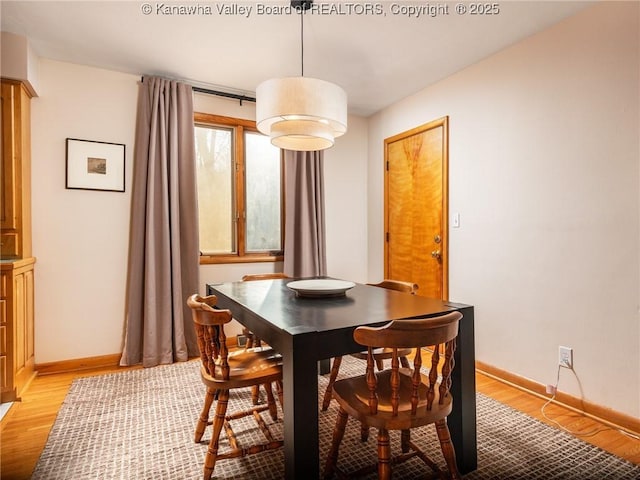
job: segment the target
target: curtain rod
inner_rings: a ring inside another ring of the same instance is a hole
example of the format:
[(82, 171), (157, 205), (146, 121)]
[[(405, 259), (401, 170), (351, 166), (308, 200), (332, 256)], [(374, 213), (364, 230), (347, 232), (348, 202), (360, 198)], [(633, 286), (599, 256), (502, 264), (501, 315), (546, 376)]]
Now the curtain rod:
[[(252, 102), (256, 102), (255, 98), (241, 94), (237, 94), (233, 93), (216, 90), (208, 89), (191, 85), (194, 92), (202, 93), (212, 95), (239, 100), (241, 106), (243, 101)], [(144, 77), (141, 77), (141, 83), (144, 79)]]
[(207, 89), (199, 87), (192, 86), (192, 90), (195, 92), (203, 93), (218, 96), (235, 99), (240, 101), (241, 106), (243, 101), (256, 102), (255, 98), (243, 95), (220, 91)]

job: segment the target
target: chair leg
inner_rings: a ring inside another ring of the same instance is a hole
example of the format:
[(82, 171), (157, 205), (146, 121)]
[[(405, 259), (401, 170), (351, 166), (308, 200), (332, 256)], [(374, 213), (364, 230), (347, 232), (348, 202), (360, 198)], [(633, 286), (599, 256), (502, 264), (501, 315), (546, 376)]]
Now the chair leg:
[(210, 480), (213, 474), (217, 457), (219, 446), (219, 438), (225, 419), (229, 396), (229, 390), (219, 390), (218, 400), (216, 406), (216, 412), (214, 421), (212, 434), (207, 451), (205, 459), (203, 480)]
[[(246, 338), (245, 348), (248, 349), (253, 348), (255, 344), (254, 340), (255, 336), (251, 331), (243, 327), (243, 334)], [(251, 393), (252, 401), (253, 405), (258, 405), (259, 401), (259, 385), (255, 385), (251, 387)], [(256, 339), (258, 342), (260, 340)]]
[(284, 408), (284, 402), (283, 385), (282, 381), (278, 380), (277, 382), (276, 380), (276, 388), (277, 394), (281, 407)]
[(254, 405), (258, 405), (259, 403), (259, 385), (253, 385), (251, 388), (251, 392), (252, 404)]
[(216, 392), (215, 390), (207, 388), (205, 399), (202, 411), (198, 420), (196, 427), (195, 435), (194, 439), (195, 443), (199, 443), (201, 440), (205, 430), (208, 424), (209, 418), (209, 414), (212, 403), (213, 403)]
[(341, 407), (340, 407), (334, 428), (331, 447), (326, 459), (323, 478), (327, 480), (331, 478), (336, 468), (338, 456), (339, 448), (344, 435), (346, 426), (348, 419), (348, 413)]
[(243, 331), (242, 332), (246, 339), (245, 348), (253, 348), (254, 341), (254, 337), (253, 333), (249, 330), (247, 328), (243, 327)]
[(380, 371), (384, 370), (384, 361), (380, 359), (376, 359), (375, 361), (377, 370)]
[(361, 440), (363, 443), (368, 441), (369, 433), (369, 427), (363, 422), (361, 422), (360, 428), (361, 436)]
[(442, 451), (446, 461), (451, 480), (461, 480), (461, 476), (457, 468), (455, 451), (451, 441), (450, 434), (446, 420), (447, 419), (442, 419), (436, 422), (436, 429)]
[[(247, 349), (261, 346), (261, 342), (259, 338), (255, 336), (252, 332), (245, 328), (243, 328), (243, 333), (247, 338), (246, 347)], [(260, 385), (255, 385), (251, 387), (251, 391), (252, 405), (259, 405), (259, 393)]]
[(340, 356), (334, 358), (331, 370), (328, 384), (324, 394), (322, 406), (321, 410), (325, 412), (328, 408), (332, 397), (332, 389), (338, 375), (340, 366), (341, 365), (342, 357)]
[(402, 367), (406, 368), (410, 368), (410, 365), (408, 360), (406, 356), (402, 356), (401, 358), (400, 356), (400, 362)]
[(262, 384), (267, 396), (267, 402), (271, 418), (275, 421), (277, 420), (277, 408), (275, 400), (272, 389), (271, 383)]
[(408, 429), (406, 430), (402, 430), (401, 433), (401, 449), (402, 453), (408, 453), (410, 449), (410, 430)]
[(381, 480), (387, 480), (391, 479), (391, 464), (390, 439), (388, 430), (384, 429), (378, 429), (378, 478)]

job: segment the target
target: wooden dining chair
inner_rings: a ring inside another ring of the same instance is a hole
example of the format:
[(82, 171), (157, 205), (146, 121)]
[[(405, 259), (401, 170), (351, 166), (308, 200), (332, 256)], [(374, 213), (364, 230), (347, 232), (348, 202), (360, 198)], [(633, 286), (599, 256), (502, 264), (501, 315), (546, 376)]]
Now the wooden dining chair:
[[(417, 456), (421, 459), (442, 479), (443, 473), (436, 463), (428, 457), (420, 447), (410, 439), (411, 430), (434, 423), (450, 479), (462, 479), (457, 469), (455, 453), (447, 424), (447, 416), (452, 412), (451, 377), (454, 366), (453, 358), (461, 313), (453, 312), (432, 318), (393, 321), (382, 327), (358, 327), (354, 332), (354, 341), (367, 347), (367, 363), (365, 375), (339, 380), (333, 385), (333, 396), (340, 406), (333, 434), (332, 444), (325, 463), (324, 480), (331, 478), (336, 470), (343, 477), (350, 478), (377, 471), (379, 479), (390, 479), (392, 466)], [(350, 473), (340, 472), (337, 466), (338, 454), (349, 416), (353, 417), (363, 424), (378, 429), (377, 453), (378, 457), (377, 465), (365, 467)], [(393, 349), (391, 367), (380, 372), (375, 371), (374, 349), (381, 346)], [(403, 348), (416, 349), (412, 368), (401, 368), (398, 353)], [(391, 455), (389, 431), (401, 431), (401, 454)], [(428, 355), (424, 347), (430, 347), (431, 361), (424, 365), (426, 374), (422, 370), (422, 354)], [(444, 359), (440, 358), (440, 345), (444, 345)]]
[[(419, 287), (416, 283), (386, 279), (379, 283), (369, 285), (407, 293), (415, 294)], [(324, 393), (322, 405), (322, 412), (328, 409), (332, 396), (332, 391), (333, 385), (337, 378), (342, 360), (341, 356), (334, 358), (330, 373), (329, 382)], [(377, 348), (374, 352), (374, 359), (379, 370), (383, 370), (383, 361), (391, 358), (391, 349), (381, 348)], [(403, 349), (400, 353), (400, 357), (403, 367), (410, 366), (406, 357), (411, 353), (411, 349)], [(368, 352), (364, 352), (358, 352), (350, 355), (358, 359), (366, 360)], [(363, 437), (366, 437), (366, 433), (363, 429)]]
[[(277, 272), (275, 273), (249, 274), (242, 276), (242, 281), (272, 280), (275, 279), (285, 279), (289, 277), (283, 273)], [(242, 335), (246, 337), (245, 348), (260, 347), (263, 341), (247, 328), (243, 326), (242, 331)], [(255, 406), (259, 403), (259, 385), (255, 385), (252, 389), (252, 401)]]
[[(207, 389), (203, 409), (196, 425), (195, 442), (200, 443), (207, 425), (213, 425), (212, 431), (205, 459), (203, 479), (210, 480), (218, 460), (234, 458), (278, 448), (283, 445), (283, 441), (275, 439), (260, 413), (268, 410), (272, 419), (277, 421), (277, 408), (271, 386), (272, 381), (279, 385), (278, 391), (279, 399), (282, 405), (282, 357), (269, 347), (253, 348), (228, 352), (224, 326), (233, 319), (230, 310), (219, 310), (215, 308), (217, 298), (213, 295), (204, 297), (194, 294), (188, 298), (187, 303), (191, 310), (197, 336), (201, 360), (201, 379)], [(268, 399), (266, 404), (227, 414), (230, 390), (261, 385), (265, 385)], [(263, 443), (246, 446), (240, 445), (231, 425), (232, 420), (252, 416), (267, 440)], [(230, 450), (219, 453), (219, 438), (223, 425), (230, 445)], [(213, 422), (208, 419), (213, 400), (216, 399), (216, 410)]]

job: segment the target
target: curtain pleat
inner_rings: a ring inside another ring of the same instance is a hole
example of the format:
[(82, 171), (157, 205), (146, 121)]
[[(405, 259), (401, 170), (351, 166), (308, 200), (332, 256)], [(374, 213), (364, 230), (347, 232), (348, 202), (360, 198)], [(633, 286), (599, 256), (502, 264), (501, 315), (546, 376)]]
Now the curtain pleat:
[(126, 313), (123, 351), (120, 365), (131, 365), (141, 363), (146, 367), (186, 360), (198, 354), (196, 337), (186, 299), (190, 295), (198, 291), (199, 272), (198, 223), (192, 87), (182, 83), (154, 77), (144, 77), (139, 94), (134, 157)]
[(285, 166), (285, 240), (284, 273), (290, 277), (299, 278), (326, 276), (326, 251), (325, 228), (324, 193), (323, 168), (323, 151), (302, 152), (284, 150)]

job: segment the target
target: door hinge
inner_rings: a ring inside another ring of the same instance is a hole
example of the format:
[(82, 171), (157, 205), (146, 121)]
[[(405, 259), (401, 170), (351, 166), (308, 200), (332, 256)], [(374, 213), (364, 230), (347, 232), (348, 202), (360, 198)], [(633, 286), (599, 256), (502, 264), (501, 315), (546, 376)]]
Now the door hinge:
[(386, 161), (386, 171), (389, 171), (389, 161)]
[(386, 232), (385, 237), (386, 242), (388, 243), (390, 238), (390, 236), (389, 232)]

